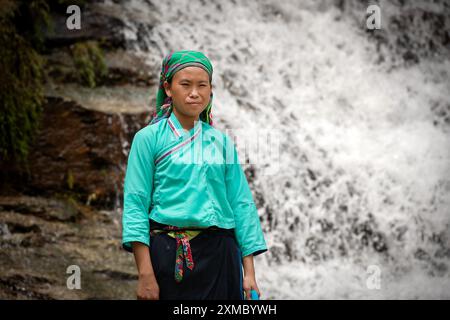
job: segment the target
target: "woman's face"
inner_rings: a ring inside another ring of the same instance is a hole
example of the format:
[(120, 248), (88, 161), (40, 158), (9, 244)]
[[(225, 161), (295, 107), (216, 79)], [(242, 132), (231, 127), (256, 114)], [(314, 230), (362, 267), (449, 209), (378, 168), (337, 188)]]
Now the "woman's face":
[(164, 87), (167, 95), (172, 98), (173, 104), (179, 113), (181, 113), (186, 116), (197, 118), (209, 103), (212, 90), (212, 86), (209, 81), (209, 75), (205, 70), (199, 67), (190, 66), (182, 69), (174, 74), (172, 78), (172, 82), (170, 85), (166, 80), (164, 83)]

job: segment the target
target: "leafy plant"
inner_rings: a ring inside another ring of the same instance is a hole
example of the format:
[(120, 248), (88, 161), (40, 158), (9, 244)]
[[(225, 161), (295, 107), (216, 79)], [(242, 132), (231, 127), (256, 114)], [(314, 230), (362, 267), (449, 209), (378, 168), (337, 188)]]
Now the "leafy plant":
[(97, 42), (93, 41), (87, 41), (74, 44), (72, 48), (72, 54), (77, 72), (79, 77), (79, 81), (85, 85), (91, 87), (95, 87), (98, 83), (107, 73), (107, 68), (104, 59), (103, 53), (99, 46)]
[[(40, 0), (23, 2), (2, 1), (3, 9), (0, 15), (0, 68), (0, 76), (0, 152), (1, 160), (15, 160), (22, 164), (26, 162), (30, 145), (38, 128), (44, 100), (42, 83), (43, 73), (43, 60), (36, 49), (42, 41), (36, 27), (39, 23), (48, 18), (48, 7)], [(19, 25), (17, 19), (26, 16), (29, 10), (36, 10), (31, 16), (31, 20)]]

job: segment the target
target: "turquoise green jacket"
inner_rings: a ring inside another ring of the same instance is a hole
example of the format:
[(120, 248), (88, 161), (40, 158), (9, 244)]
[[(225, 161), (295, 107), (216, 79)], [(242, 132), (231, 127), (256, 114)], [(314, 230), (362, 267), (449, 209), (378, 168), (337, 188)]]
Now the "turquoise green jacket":
[(124, 249), (131, 251), (131, 242), (140, 242), (149, 245), (149, 219), (165, 224), (181, 227), (203, 227), (216, 226), (227, 229), (234, 228), (237, 241), (243, 257), (251, 254), (255, 255), (268, 251), (263, 234), (257, 210), (245, 175), (240, 164), (235, 145), (229, 136), (202, 121), (197, 121), (192, 129), (188, 131), (183, 128), (173, 111), (170, 116), (154, 124), (146, 126), (135, 134), (129, 155), (124, 186), (124, 203), (122, 221), (122, 244)]

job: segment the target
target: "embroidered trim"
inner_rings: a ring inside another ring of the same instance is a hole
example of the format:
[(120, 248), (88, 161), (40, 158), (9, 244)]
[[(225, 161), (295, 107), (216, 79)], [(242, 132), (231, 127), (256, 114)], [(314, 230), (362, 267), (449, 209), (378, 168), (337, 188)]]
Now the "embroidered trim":
[(170, 118), (168, 119), (168, 123), (170, 127), (177, 137), (177, 138), (181, 136), (181, 135), (175, 127), (175, 126)]
[(200, 133), (201, 127), (199, 127), (195, 133), (188, 139), (186, 140), (182, 143), (176, 146), (162, 155), (158, 158), (156, 159), (155, 164), (155, 165), (159, 163), (162, 160), (185, 145), (191, 142), (196, 138), (197, 138), (199, 131)]

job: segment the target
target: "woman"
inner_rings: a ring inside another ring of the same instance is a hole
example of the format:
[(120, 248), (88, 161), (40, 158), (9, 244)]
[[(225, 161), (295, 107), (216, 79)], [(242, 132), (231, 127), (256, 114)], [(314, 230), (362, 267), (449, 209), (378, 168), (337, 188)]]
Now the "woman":
[(267, 250), (255, 204), (245, 175), (239, 163), (236, 148), (230, 137), (213, 127), (211, 110), (212, 106), (212, 66), (208, 58), (200, 52), (183, 50), (169, 54), (163, 60), (155, 112), (150, 125), (138, 131), (134, 137), (129, 155), (124, 187), (123, 233), (122, 248), (134, 253), (139, 276), (137, 292), (138, 299), (237, 299), (250, 299), (250, 291), (254, 290), (260, 295), (255, 276), (253, 257)]

